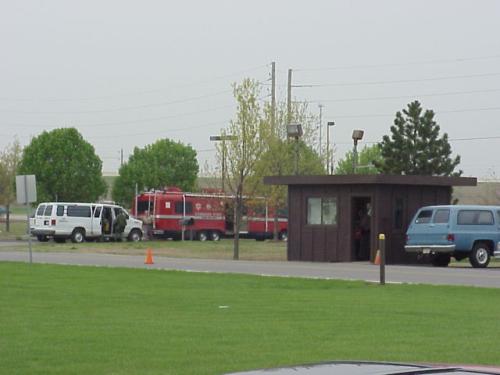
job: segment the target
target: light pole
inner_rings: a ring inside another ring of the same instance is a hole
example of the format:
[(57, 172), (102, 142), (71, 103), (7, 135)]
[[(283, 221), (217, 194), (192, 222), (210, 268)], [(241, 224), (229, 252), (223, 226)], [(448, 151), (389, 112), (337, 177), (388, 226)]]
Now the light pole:
[(322, 157), (322, 113), (323, 105), (321, 104), (318, 105), (319, 109), (319, 152), (320, 160)]
[(329, 149), (329, 141), (330, 127), (334, 126), (335, 124), (334, 120), (329, 122), (327, 122), (327, 145), (326, 149), (327, 159), (327, 174), (333, 174), (333, 162), (331, 162), (330, 154)]
[(356, 174), (357, 162), (358, 155), (357, 154), (357, 147), (358, 141), (362, 139), (364, 134), (364, 130), (353, 130), (352, 136), (353, 142), (354, 140), (353, 157), (353, 174)]
[(232, 135), (218, 135), (214, 136), (210, 136), (210, 141), (222, 141), (222, 165), (221, 176), (222, 192), (225, 193), (225, 156), (225, 141), (232, 141), (237, 139), (236, 136)]
[(295, 138), (295, 149), (296, 147), (295, 153), (296, 151), (295, 160), (295, 175), (298, 175), (299, 167), (298, 168), (299, 162), (299, 139), (302, 135), (303, 133), (301, 124), (290, 124), (288, 125), (287, 126), (287, 136), (290, 138)]

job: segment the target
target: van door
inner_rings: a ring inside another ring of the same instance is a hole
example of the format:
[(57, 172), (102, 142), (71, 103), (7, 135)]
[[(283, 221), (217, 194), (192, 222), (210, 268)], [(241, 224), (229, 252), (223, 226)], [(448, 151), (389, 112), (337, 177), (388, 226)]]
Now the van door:
[(85, 230), (85, 234), (87, 235), (92, 232), (92, 218), (91, 205), (83, 204), (68, 204), (67, 209), (66, 215), (68, 220), (68, 224), (70, 224), (72, 233), (74, 228), (82, 228)]
[(73, 227), (69, 222), (66, 213), (66, 206), (63, 204), (56, 204), (55, 208), (56, 210), (56, 235), (68, 235), (72, 233)]
[(438, 245), (447, 243), (446, 239), (449, 231), (450, 209), (442, 207), (444, 208), (426, 208), (421, 210), (418, 214), (415, 220), (411, 225), (411, 231), (408, 232), (411, 239), (412, 243), (417, 243), (421, 245)]
[(102, 234), (102, 221), (101, 217), (102, 213), (103, 205), (98, 204), (94, 204), (93, 206), (92, 204), (92, 213), (91, 230), (92, 236), (101, 236)]

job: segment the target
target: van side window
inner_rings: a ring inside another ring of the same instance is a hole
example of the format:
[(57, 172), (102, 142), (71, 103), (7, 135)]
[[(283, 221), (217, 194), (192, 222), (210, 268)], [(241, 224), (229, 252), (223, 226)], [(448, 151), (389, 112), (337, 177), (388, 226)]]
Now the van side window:
[(74, 205), (72, 206), (68, 206), (67, 209), (67, 216), (70, 217), (91, 217), (91, 211), (90, 206), (78, 206)]
[(421, 211), (416, 219), (415, 223), (418, 224), (422, 224), (429, 223), (431, 220), (433, 210), (424, 210), (422, 211)]
[(94, 216), (96, 218), (98, 218), (100, 215), (101, 211), (101, 207), (95, 207)]
[(459, 211), (457, 219), (457, 224), (462, 225), (493, 225), (493, 215), (491, 211), (479, 210), (463, 210)]
[(497, 211), (497, 224), (499, 224), (500, 226), (500, 211)]
[(44, 211), (46, 207), (45, 205), (40, 205), (37, 210), (36, 215), (39, 216), (43, 216)]
[[(183, 212), (183, 202), (181, 201), (177, 201), (179, 202), (175, 202), (175, 212), (179, 214), (182, 214)], [(186, 206), (185, 204), (186, 210), (185, 214), (191, 214), (193, 210), (192, 202), (186, 202)]]
[(47, 205), (45, 210), (44, 212), (44, 216), (51, 216), (52, 214), (53, 205)]
[(493, 216), (491, 212), (489, 211), (480, 211), (478, 217), (478, 225), (492, 225), (493, 223)]
[(448, 223), (450, 211), (449, 209), (438, 209), (435, 214), (433, 222), (436, 223)]
[(57, 206), (56, 215), (59, 216), (63, 216), (64, 214), (64, 207), (63, 205), (59, 205)]

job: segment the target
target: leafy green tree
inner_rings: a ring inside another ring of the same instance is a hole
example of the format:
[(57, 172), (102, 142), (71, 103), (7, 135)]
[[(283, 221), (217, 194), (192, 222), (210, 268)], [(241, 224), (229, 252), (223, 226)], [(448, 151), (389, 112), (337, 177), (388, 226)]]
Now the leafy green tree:
[(15, 140), (12, 145), (9, 145), (4, 151), (0, 153), (0, 204), (5, 205), (6, 209), (6, 231), (10, 232), (10, 205), (16, 200), (15, 179), (19, 163), (21, 159), (22, 149), (18, 140)]
[(49, 132), (45, 131), (37, 137), (33, 138), (29, 145), (25, 147), (19, 169), (20, 174), (35, 174), (37, 181), (37, 196), (39, 201), (64, 201), (87, 202), (96, 200), (106, 192), (106, 184), (102, 177), (102, 162), (96, 154), (93, 146), (85, 140), (75, 128), (60, 128)]
[(129, 206), (133, 200), (135, 195), (136, 183), (139, 190), (164, 188), (166, 186), (176, 186), (186, 191), (190, 191), (194, 188), (199, 167), (196, 157), (196, 152), (191, 146), (187, 145), (167, 139), (160, 139), (154, 143), (141, 148), (136, 147), (126, 163), (122, 165), (119, 171), (119, 175), (116, 179), (113, 185), (112, 196), (114, 200), (124, 205)]
[[(298, 174), (325, 174), (323, 162), (315, 150), (315, 120), (308, 110), (307, 103), (301, 102), (295, 102), (292, 106), (292, 123), (301, 123), (304, 133), (297, 145), (295, 140), (287, 139), (287, 113), (285, 103), (278, 103), (274, 119), (271, 106), (267, 105), (264, 110), (264, 116), (265, 150), (256, 164), (254, 172), (250, 179), (252, 184), (256, 186), (258, 194), (267, 197), (270, 206), (275, 213), (280, 209), (286, 207), (287, 190), (286, 186), (278, 185), (265, 185), (261, 183), (264, 176), (274, 176), (291, 175), (295, 173), (295, 161), (298, 147), (299, 162), (298, 167)], [(274, 238), (278, 239), (278, 216), (275, 214), (274, 233)]]
[(258, 100), (260, 89), (259, 83), (251, 79), (244, 79), (240, 85), (233, 85), (233, 93), (237, 103), (237, 109), (236, 118), (231, 120), (227, 129), (222, 130), (221, 135), (224, 136), (231, 135), (233, 139), (221, 143), (217, 145), (218, 154), (219, 158), (225, 157), (225, 164), (227, 167), (228, 184), (231, 191), (235, 196), (234, 213), (234, 236), (233, 257), (235, 260), (239, 259), (239, 233), (241, 225), (244, 192), (251, 195), (252, 193), (252, 187), (248, 185), (248, 178), (254, 172), (256, 163), (260, 158), (264, 150), (263, 125), (262, 117)]
[[(356, 171), (356, 174), (376, 174), (381, 173), (375, 165), (381, 163), (382, 159), (380, 147), (378, 144), (370, 146), (365, 146), (358, 154), (358, 159)], [(335, 170), (335, 174), (353, 174), (353, 151), (348, 151), (343, 159), (339, 160), (338, 164)]]
[(394, 124), (391, 128), (392, 137), (384, 136), (380, 145), (381, 149), (382, 161), (375, 164), (382, 173), (416, 175), (427, 175), (458, 176), (463, 172), (454, 170), (460, 164), (460, 156), (451, 159), (451, 147), (446, 133), (439, 137), (440, 128), (434, 119), (434, 112), (430, 110), (423, 111), (421, 104), (417, 101), (408, 104), (408, 108), (396, 113)]

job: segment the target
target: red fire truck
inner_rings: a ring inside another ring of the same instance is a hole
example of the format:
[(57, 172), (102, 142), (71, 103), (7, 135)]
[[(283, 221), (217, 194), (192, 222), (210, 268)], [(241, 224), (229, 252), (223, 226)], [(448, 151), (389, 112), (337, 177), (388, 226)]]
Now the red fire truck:
[[(225, 195), (216, 190), (206, 190), (201, 193), (191, 193), (183, 192), (178, 188), (173, 187), (162, 190), (157, 190), (145, 192), (136, 196), (132, 209), (134, 216), (142, 220), (146, 227), (149, 226), (149, 236), (161, 238), (209, 240), (217, 241), (222, 237), (234, 235), (234, 196)], [(273, 237), (275, 221), (274, 213), (268, 207), (266, 200), (262, 198), (245, 199), (240, 236), (262, 240)], [(278, 212), (278, 231), (280, 240), (287, 240), (287, 230), (288, 220), (285, 212)]]

